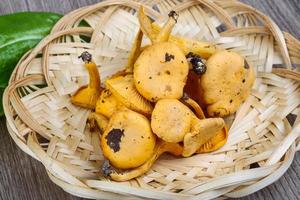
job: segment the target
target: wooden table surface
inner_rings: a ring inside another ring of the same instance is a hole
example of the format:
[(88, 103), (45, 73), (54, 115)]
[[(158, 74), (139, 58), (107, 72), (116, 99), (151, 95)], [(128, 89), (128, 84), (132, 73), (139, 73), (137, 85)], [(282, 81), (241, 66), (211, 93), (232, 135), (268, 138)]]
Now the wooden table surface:
[[(0, 118), (0, 199), (27, 199), (34, 200), (58, 199), (62, 200), (81, 199), (70, 195), (51, 182), (46, 173), (45, 169), (40, 163), (24, 153), (14, 144), (7, 131), (5, 123), (5, 118)], [(242, 0), (269, 15), (279, 26), (282, 29), (289, 32), (300, 39), (300, 0)], [(77, 8), (99, 2), (99, 0), (23, 0), (0, 0), (0, 14), (10, 13), (20, 11), (48, 11), (62, 13), (67, 13)], [(297, 153), (294, 161), (287, 173), (276, 182), (268, 187), (260, 191), (240, 199), (255, 199), (259, 200), (268, 199), (268, 200), (275, 199), (300, 199), (300, 153)]]

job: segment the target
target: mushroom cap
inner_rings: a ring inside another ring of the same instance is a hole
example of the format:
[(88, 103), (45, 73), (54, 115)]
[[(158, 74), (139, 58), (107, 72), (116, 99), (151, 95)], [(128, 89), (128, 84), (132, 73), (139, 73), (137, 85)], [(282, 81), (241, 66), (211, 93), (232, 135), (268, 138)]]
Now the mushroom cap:
[(170, 153), (176, 156), (180, 156), (182, 153), (183, 149), (181, 145), (177, 143), (168, 143), (164, 141), (160, 140), (158, 140), (156, 144), (155, 149), (151, 157), (142, 165), (136, 168), (129, 170), (128, 170), (121, 172), (117, 172), (116, 170), (112, 169), (111, 169), (109, 165), (107, 171), (107, 166), (105, 166), (104, 170), (102, 170), (105, 174), (109, 175), (113, 180), (118, 181), (127, 181), (136, 177), (140, 176), (150, 170), (150, 169), (158, 158), (162, 154), (166, 152)]
[(225, 124), (224, 128), (218, 131), (216, 135), (213, 137), (207, 142), (200, 147), (197, 151), (197, 153), (207, 153), (212, 152), (217, 150), (223, 146), (224, 146), (227, 141), (228, 137), (228, 129), (226, 125), (227, 124)]
[(110, 119), (106, 129), (104, 133), (101, 137), (101, 145), (104, 156), (108, 159), (113, 166), (119, 169), (128, 169), (137, 167), (141, 165), (147, 161), (151, 156), (154, 150), (156, 142), (156, 136), (152, 133), (149, 120), (143, 115), (125, 108), (118, 111), (114, 113)]
[(160, 99), (169, 98), (179, 99), (183, 94), (183, 89), (187, 78), (189, 67), (185, 56), (179, 47), (172, 43), (168, 42), (160, 42), (152, 45), (145, 49), (138, 58), (134, 66), (134, 82), (136, 87), (140, 94), (150, 101), (155, 102)]
[(153, 108), (150, 102), (145, 99), (144, 97), (139, 94), (134, 85), (133, 80), (133, 75), (129, 74), (130, 75), (116, 77), (111, 79), (106, 80), (106, 84), (107, 90), (108, 88), (119, 102), (120, 102), (128, 108), (138, 112), (141, 113), (150, 115), (153, 109)]
[(201, 86), (203, 90), (203, 98), (206, 104), (208, 105), (207, 110), (209, 116), (218, 116), (223, 117), (231, 114), (235, 112), (243, 101), (249, 96), (251, 88), (255, 79), (253, 69), (242, 56), (234, 52), (228, 51), (221, 51), (216, 53), (209, 58), (206, 63), (207, 67), (207, 71), (201, 78)]
[(115, 111), (117, 110), (121, 103), (119, 102), (118, 101), (114, 95), (107, 89), (106, 89), (102, 91), (99, 98), (98, 99), (96, 105), (95, 112), (103, 115), (108, 118), (110, 118)]
[(157, 102), (151, 116), (151, 127), (153, 131), (158, 137), (167, 142), (171, 142), (175, 143), (183, 141), (184, 135), (190, 131), (191, 125), (191, 120), (193, 114), (190, 109), (178, 100), (176, 99), (162, 99)]
[(184, 137), (183, 145), (184, 143), (183, 151), (182, 155), (185, 157), (188, 157), (195, 153), (200, 147), (218, 134), (221, 129), (225, 126), (225, 121), (221, 118), (211, 118), (199, 120), (199, 119), (195, 117), (192, 121), (192, 127), (191, 132), (187, 133)]

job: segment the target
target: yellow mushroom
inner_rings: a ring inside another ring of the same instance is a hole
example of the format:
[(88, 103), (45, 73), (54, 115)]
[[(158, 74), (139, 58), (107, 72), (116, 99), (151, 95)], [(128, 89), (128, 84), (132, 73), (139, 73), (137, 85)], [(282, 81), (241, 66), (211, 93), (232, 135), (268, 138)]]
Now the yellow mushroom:
[(150, 101), (156, 102), (160, 99), (169, 98), (174, 98), (176, 99), (181, 98), (188, 73), (188, 64), (185, 56), (181, 49), (175, 44), (168, 41), (172, 29), (176, 22), (176, 13), (171, 11), (169, 19), (165, 25), (154, 39), (151, 29), (151, 24), (150, 20), (143, 20), (148, 17), (144, 15), (142, 7), (140, 10), (139, 16), (142, 31), (151, 39), (152, 45), (144, 49), (134, 64), (134, 82), (136, 87), (140, 94)]
[(141, 96), (136, 89), (133, 82), (133, 75), (129, 74), (125, 76), (120, 76), (106, 80), (106, 87), (113, 95), (116, 100), (128, 108), (143, 114), (150, 115), (153, 109), (151, 103)]
[[(215, 133), (215, 136), (214, 136), (200, 147), (197, 151), (197, 153), (206, 153), (214, 151), (222, 147), (226, 142), (228, 138), (228, 129), (226, 125), (226, 123), (223, 128)], [(195, 112), (195, 113), (199, 119), (204, 119), (206, 118), (202, 109), (194, 100), (190, 98), (186, 95), (183, 96), (185, 97), (181, 99), (190, 106), (192, 107)]]
[(85, 63), (85, 66), (89, 74), (89, 78), (90, 78), (88, 86), (84, 86), (78, 89), (75, 94), (71, 97), (71, 102), (74, 104), (85, 108), (94, 109), (98, 98), (101, 92), (100, 79), (99, 73), (96, 65), (92, 60), (92, 55), (87, 52), (83, 52), (80, 56)]
[[(170, 35), (169, 40), (171, 42), (177, 45), (183, 52), (186, 55), (191, 52), (194, 54), (198, 55), (205, 59), (209, 58), (210, 56), (214, 54), (217, 50), (216, 46), (210, 43), (206, 42), (199, 41), (185, 38), (178, 36)], [(154, 23), (152, 23), (152, 25), (153, 35), (156, 36), (161, 30), (160, 26)]]
[[(194, 114), (190, 109), (178, 100), (174, 99), (162, 99), (157, 102), (153, 111), (151, 118), (151, 127), (154, 133), (160, 138), (165, 141), (174, 143), (183, 142), (183, 151), (182, 155), (186, 157), (191, 155), (197, 151), (201, 146), (207, 142), (217, 134), (225, 125), (225, 121), (221, 118), (199, 119)], [(188, 102), (193, 104), (193, 101), (188, 101)]]
[(221, 118), (211, 118), (199, 120), (198, 118), (194, 117), (193, 118), (191, 127), (191, 131), (184, 136), (183, 145), (183, 151), (182, 155), (185, 157), (188, 157), (195, 153), (200, 147), (206, 143), (211, 139), (225, 126), (225, 121)]
[(182, 98), (183, 90), (188, 72), (188, 65), (186, 59), (184, 55), (178, 47), (171, 43), (166, 42), (162, 43), (155, 44), (145, 49), (141, 54), (134, 66), (134, 82), (136, 87), (140, 94), (150, 101), (155, 102), (160, 99), (167, 98), (177, 98), (175, 99)]
[(127, 64), (125, 72), (131, 73), (133, 72), (133, 68), (134, 64), (141, 52), (141, 47), (143, 35), (143, 33), (141, 29), (140, 28), (137, 34), (132, 47), (130, 53)]
[(164, 141), (160, 140), (159, 140), (156, 145), (152, 155), (151, 156), (144, 164), (136, 168), (124, 171), (113, 168), (108, 162), (105, 162), (102, 167), (102, 170), (105, 175), (109, 176), (112, 180), (119, 181), (127, 181), (140, 176), (150, 170), (150, 169), (155, 162), (159, 157), (161, 155), (166, 152), (170, 153), (176, 156), (180, 156), (181, 155), (183, 150), (182, 146), (176, 143), (168, 143)]
[(201, 106), (201, 108), (205, 109), (205, 104), (203, 98), (203, 92), (201, 86), (201, 77), (198, 75), (192, 70), (190, 70), (188, 76), (186, 84), (184, 89), (184, 93), (186, 94), (192, 99), (197, 102), (197, 104)]
[(205, 119), (205, 117), (204, 113), (202, 109), (197, 102), (190, 98), (189, 98), (187, 94), (184, 94), (183, 98), (181, 99), (192, 108), (196, 115), (199, 119)]
[(206, 62), (207, 70), (201, 77), (201, 86), (203, 93), (203, 99), (207, 107), (207, 112), (209, 116), (218, 116), (223, 117), (232, 114), (237, 111), (242, 102), (246, 100), (250, 93), (251, 88), (255, 80), (253, 68), (247, 62), (244, 57), (234, 52), (228, 51), (221, 51), (211, 56)]
[(93, 112), (91, 113), (90, 114), (88, 118), (88, 122), (90, 126), (90, 129), (93, 130), (94, 130), (97, 126), (100, 130), (101, 135), (105, 130), (108, 124), (108, 119), (104, 116), (103, 115), (98, 113)]
[(176, 143), (183, 141), (185, 134), (190, 131), (191, 127), (192, 117), (193, 113), (190, 109), (179, 101), (175, 99), (162, 99), (157, 102), (152, 113), (151, 120), (151, 127), (153, 131), (158, 137), (167, 142)]
[(123, 106), (121, 102), (118, 101), (116, 97), (112, 94), (110, 90), (106, 89), (104, 90), (103, 90), (98, 99), (96, 105), (95, 112), (103, 115), (108, 118), (110, 118), (115, 111), (120, 107)]
[(197, 151), (197, 153), (207, 153), (212, 152), (217, 150), (226, 144), (228, 137), (228, 129), (226, 125), (225, 125), (223, 129), (219, 130), (215, 136), (213, 137), (207, 142), (200, 147)]
[[(206, 42), (198, 41), (177, 36), (171, 35), (170, 36), (168, 32), (164, 32), (166, 37), (168, 41), (173, 43), (177, 45), (183, 52), (186, 56), (190, 51), (194, 54), (198, 55), (205, 59), (209, 58), (209, 57), (217, 51), (216, 46), (210, 43)], [(154, 44), (158, 37), (159, 39), (158, 35), (162, 33), (162, 28), (158, 25), (154, 23), (152, 23), (150, 19), (145, 15), (144, 8), (142, 7), (141, 6), (140, 11), (138, 17), (141, 25), (141, 29), (146, 36), (153, 42)], [(173, 21), (169, 21), (168, 25), (172, 25)], [(168, 31), (172, 29), (171, 27), (171, 29), (166, 27)], [(174, 15), (174, 11), (170, 13), (172, 14), (173, 13)]]
[(113, 166), (119, 169), (126, 169), (135, 168), (140, 166), (146, 162), (151, 156), (153, 154), (156, 142), (156, 136), (152, 133), (149, 120), (144, 116), (138, 113), (128, 109), (124, 108), (114, 113), (110, 119), (106, 128), (104, 132), (101, 137), (101, 145), (104, 156), (108, 159)]
[(145, 35), (153, 42), (155, 40), (156, 36), (156, 34), (155, 34), (153, 29), (152, 28), (152, 23), (148, 16), (146, 16), (145, 11), (143, 6), (141, 6), (138, 14), (138, 19), (140, 24), (140, 28)]

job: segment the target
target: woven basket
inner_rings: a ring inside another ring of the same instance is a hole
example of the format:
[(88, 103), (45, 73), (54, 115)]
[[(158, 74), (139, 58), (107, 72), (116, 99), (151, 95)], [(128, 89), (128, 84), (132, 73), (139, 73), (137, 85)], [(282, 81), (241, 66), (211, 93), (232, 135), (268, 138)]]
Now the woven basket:
[[(87, 198), (108, 199), (138, 199), (142, 198), (165, 199), (180, 199), (184, 198), (209, 199), (220, 197), (241, 197), (257, 191), (276, 181), (290, 167), (296, 151), (300, 149), (299, 141), (300, 125), (299, 109), (300, 99), (299, 75), (296, 71), (300, 64), (300, 42), (287, 33), (281, 31), (271, 19), (253, 8), (234, 0), (192, 0), (188, 1), (172, 0), (157, 1), (147, 0), (142, 1), (110, 0), (76, 10), (66, 15), (56, 24), (51, 33), (34, 49), (23, 56), (14, 71), (4, 95), (3, 100), (9, 133), (19, 147), (28, 154), (43, 163), (51, 180), (66, 191), (74, 195)], [(103, 162), (98, 133), (90, 132), (86, 125), (87, 117), (90, 111), (71, 105), (70, 97), (77, 89), (88, 83), (88, 75), (78, 57), (85, 49), (93, 54), (96, 63), (100, 65), (102, 81), (125, 66), (131, 45), (139, 26), (136, 11), (143, 3), (146, 13), (160, 24), (166, 20), (167, 13), (171, 10), (177, 11), (180, 17), (173, 34), (213, 43), (219, 47), (236, 51), (247, 58), (248, 62), (255, 67), (256, 81), (250, 96), (237, 112), (229, 132), (229, 138), (227, 144), (215, 153), (199, 154), (189, 158), (177, 158), (161, 157), (146, 175), (130, 181), (119, 183), (100, 176), (99, 169)], [(83, 19), (90, 27), (84, 27), (79, 25)]]

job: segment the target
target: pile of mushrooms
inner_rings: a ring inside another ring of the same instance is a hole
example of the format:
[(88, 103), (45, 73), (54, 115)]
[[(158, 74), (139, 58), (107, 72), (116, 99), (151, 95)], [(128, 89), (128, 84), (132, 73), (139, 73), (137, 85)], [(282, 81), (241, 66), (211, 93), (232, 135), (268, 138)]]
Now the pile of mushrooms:
[[(217, 150), (227, 142), (228, 130), (222, 117), (227, 114), (235, 112), (234, 106), (221, 103), (229, 98), (235, 99), (234, 105), (240, 104), (246, 97), (253, 83), (252, 69), (248, 64), (241, 66), (240, 55), (224, 51), (219, 51), (212, 45), (171, 35), (171, 32), (177, 21), (178, 16), (176, 12), (170, 11), (168, 20), (162, 28), (154, 23), (145, 15), (143, 6), (138, 13), (140, 27), (130, 53), (127, 65), (125, 70), (116, 74), (105, 81), (105, 88), (100, 88), (100, 77), (96, 65), (93, 61), (91, 55), (87, 52), (82, 53), (81, 57), (89, 73), (90, 81), (88, 86), (80, 88), (71, 98), (72, 103), (82, 107), (95, 110), (90, 115), (88, 121), (91, 128), (99, 131), (102, 151), (106, 160), (103, 164), (101, 172), (115, 181), (126, 181), (139, 176), (147, 172), (162, 153), (168, 152), (176, 156), (189, 157), (196, 153), (204, 153)], [(231, 77), (224, 82), (219, 83), (222, 75), (222, 67), (229, 71), (226, 75)], [(151, 45), (141, 46), (144, 35), (151, 39)], [(232, 56), (232, 67), (225, 63), (225, 56)], [(223, 88), (223, 92), (213, 93), (220, 88), (214, 88), (213, 84)], [(230, 81), (234, 76), (241, 80), (241, 84), (234, 80)], [(229, 111), (222, 112), (223, 106), (227, 106)], [(206, 118), (206, 114), (214, 118)], [(199, 105), (203, 105), (204, 111)], [(223, 95), (223, 100), (219, 93)]]

